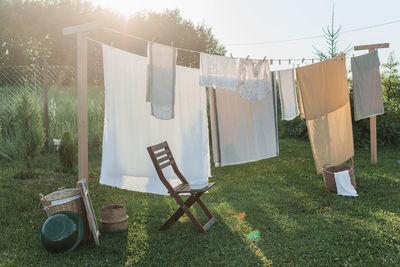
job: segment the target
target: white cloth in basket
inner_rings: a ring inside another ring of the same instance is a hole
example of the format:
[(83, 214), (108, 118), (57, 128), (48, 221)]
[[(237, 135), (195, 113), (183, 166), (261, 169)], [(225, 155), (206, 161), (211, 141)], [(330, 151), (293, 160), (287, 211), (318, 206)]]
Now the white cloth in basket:
[(343, 170), (345, 171), (336, 172), (334, 173), (335, 181), (337, 189), (337, 193), (338, 195), (347, 196), (351, 196), (356, 197), (358, 196), (357, 192), (351, 183), (349, 172), (348, 170)]

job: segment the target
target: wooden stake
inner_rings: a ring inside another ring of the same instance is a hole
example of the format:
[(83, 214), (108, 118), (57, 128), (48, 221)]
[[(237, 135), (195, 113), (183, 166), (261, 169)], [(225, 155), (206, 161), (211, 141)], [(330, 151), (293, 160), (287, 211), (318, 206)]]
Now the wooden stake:
[[(370, 142), (371, 160), (371, 164), (376, 165), (377, 163), (377, 141), (376, 120), (376, 116), (371, 116), (370, 119)], [(374, 44), (368, 45), (356, 46), (355, 45), (354, 50), (367, 50), (370, 52), (372, 52), (377, 49), (382, 48), (387, 48), (389, 47), (389, 43), (382, 43), (380, 44)]]
[(78, 88), (77, 86), (78, 94), (78, 172), (79, 178), (86, 178), (88, 184), (88, 103), (87, 80), (87, 32), (78, 32), (77, 35), (77, 47), (78, 51), (77, 64), (77, 78)]
[(78, 95), (78, 176), (79, 174), (78, 180), (86, 177), (87, 188), (88, 186), (88, 102), (87, 79), (87, 32), (89, 31), (96, 30), (103, 27), (102, 23), (95, 22), (74, 26), (63, 28), (63, 35), (77, 34), (77, 79), (78, 87), (77, 85)]
[(46, 62), (44, 62), (43, 69), (43, 90), (44, 90), (43, 94), (44, 112), (44, 119), (45, 137), (45, 145), (47, 152), (48, 150), (49, 129), (48, 110), (48, 63)]

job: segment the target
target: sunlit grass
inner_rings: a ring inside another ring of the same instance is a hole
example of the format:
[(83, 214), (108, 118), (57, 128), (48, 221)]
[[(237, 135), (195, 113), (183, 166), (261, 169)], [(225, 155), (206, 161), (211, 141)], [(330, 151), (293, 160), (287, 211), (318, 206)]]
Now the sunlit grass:
[[(117, 203), (126, 205), (129, 218), (129, 231), (116, 234), (103, 233), (100, 239), (101, 246), (96, 248), (93, 243), (83, 244), (75, 251), (67, 255), (50, 254), (39, 247), (37, 236), (40, 227), (46, 218), (39, 202), (38, 194), (51, 192), (62, 186), (74, 187), (77, 179), (76, 175), (57, 172), (55, 155), (50, 154), (41, 160), (44, 165), (37, 170), (41, 179), (33, 181), (13, 179), (13, 174), (19, 169), (5, 160), (0, 162), (0, 265), (8, 266), (35, 265), (49, 266), (94, 265), (116, 266), (131, 265), (203, 266), (220, 265), (243, 266), (286, 265), (330, 266), (335, 265), (361, 265), (365, 266), (396, 265), (400, 260), (400, 179), (400, 165), (396, 162), (400, 155), (395, 149), (379, 147), (378, 166), (370, 165), (369, 150), (356, 149), (355, 168), (359, 198), (340, 197), (325, 190), (321, 175), (316, 174), (308, 142), (289, 139), (280, 139), (280, 157), (242, 165), (213, 169), (212, 181), (217, 181), (216, 186), (201, 198), (218, 220), (205, 235), (198, 232), (185, 215), (169, 229), (162, 232), (157, 229), (179, 207), (171, 197), (126, 191), (98, 184), (101, 156), (94, 150), (90, 156), (90, 192), (98, 221), (102, 205)], [(206, 218), (195, 205), (194, 213), (204, 223)], [(249, 233), (259, 230), (260, 236), (254, 240), (248, 240)], [(247, 213), (243, 219), (237, 219), (240, 213)]]

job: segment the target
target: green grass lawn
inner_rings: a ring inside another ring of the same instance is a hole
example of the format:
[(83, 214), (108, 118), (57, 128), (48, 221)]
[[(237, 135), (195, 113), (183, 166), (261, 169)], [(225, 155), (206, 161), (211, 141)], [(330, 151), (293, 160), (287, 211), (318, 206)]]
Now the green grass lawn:
[[(268, 265), (357, 265), (370, 266), (400, 265), (400, 166), (397, 162), (400, 157), (400, 151), (387, 147), (378, 149), (378, 166), (370, 165), (369, 150), (356, 149), (355, 164), (358, 198), (340, 197), (325, 190), (322, 175), (316, 175), (309, 142), (285, 138), (280, 140), (280, 156), (258, 162), (221, 168), (213, 168), (211, 181), (218, 182), (212, 190), (201, 198), (218, 219), (206, 235), (199, 233), (185, 215), (166, 232), (157, 230), (178, 206), (171, 197), (126, 191), (99, 184), (100, 155), (90, 156), (90, 191), (96, 215), (99, 221), (101, 208), (105, 204), (120, 203), (126, 205), (129, 218), (129, 228), (127, 232), (101, 234), (100, 246), (96, 247), (93, 242), (83, 244), (70, 254), (51, 254), (39, 247), (38, 238), (39, 229), (47, 217), (40, 204), (38, 194), (47, 194), (62, 186), (74, 187), (78, 176), (56, 172), (58, 159), (53, 155), (43, 157), (40, 164), (47, 166), (39, 170), (40, 180), (23, 180), (12, 178), (18, 168), (9, 162), (0, 162), (0, 266), (10, 266), (39, 265), (44, 266), (88, 266), (155, 265), (193, 266), (216, 265), (247, 266)], [(248, 234), (257, 230), (261, 233), (257, 240), (248, 240)], [(204, 223), (207, 219), (195, 207), (195, 213)], [(247, 215), (242, 221), (236, 217), (244, 211)]]

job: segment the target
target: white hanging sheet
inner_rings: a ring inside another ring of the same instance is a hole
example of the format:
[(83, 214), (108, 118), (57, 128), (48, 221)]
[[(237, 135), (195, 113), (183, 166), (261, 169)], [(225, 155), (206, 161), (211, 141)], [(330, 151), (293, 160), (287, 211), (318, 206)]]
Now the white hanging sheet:
[[(164, 141), (168, 141), (176, 162), (182, 173), (190, 183), (200, 184), (206, 182), (211, 174), (210, 167), (208, 128), (206, 105), (206, 95), (205, 88), (199, 86), (199, 70), (178, 66), (176, 68), (175, 113), (175, 118), (170, 120), (159, 120), (150, 115), (150, 104), (144, 101), (146, 92), (146, 80), (147, 58), (114, 48), (103, 44), (103, 54), (105, 93), (105, 111), (102, 164), (101, 170), (100, 183), (134, 191), (162, 194), (167, 194), (167, 190), (159, 179), (147, 151), (147, 147)], [(174, 187), (179, 181), (173, 172), (171, 166), (163, 169), (166, 177)]]
[(299, 115), (299, 110), (298, 103), (296, 85), (295, 87), (294, 69), (288, 69), (286, 70), (281, 70), (277, 72), (279, 84), (279, 93), (280, 97), (281, 109), (282, 120), (292, 120)]
[(215, 55), (211, 55), (203, 53), (200, 53), (200, 86), (219, 88), (232, 90), (236, 92), (238, 85), (238, 59)]
[(148, 42), (148, 52), (149, 62), (147, 76), (147, 84), (146, 101), (151, 102), (151, 114), (158, 119), (167, 120), (174, 118), (175, 83), (176, 75), (176, 48), (151, 42)]
[(252, 102), (241, 97), (238, 91), (210, 89), (209, 93), (210, 97), (210, 112), (214, 161), (216, 167), (232, 165), (250, 162), (268, 158), (278, 156), (278, 144), (276, 106), (276, 99), (274, 89), (269, 91), (263, 101)]
[(377, 50), (370, 53), (356, 57), (351, 57), (351, 66), (353, 78), (354, 104), (354, 112), (356, 121), (373, 116), (383, 114), (384, 110), (382, 95), (381, 79), (379, 70), (380, 64)]

